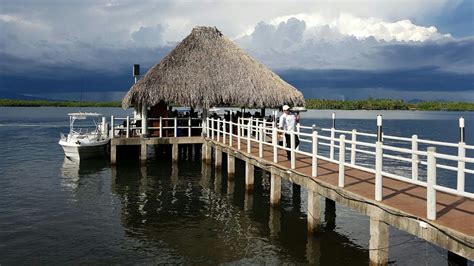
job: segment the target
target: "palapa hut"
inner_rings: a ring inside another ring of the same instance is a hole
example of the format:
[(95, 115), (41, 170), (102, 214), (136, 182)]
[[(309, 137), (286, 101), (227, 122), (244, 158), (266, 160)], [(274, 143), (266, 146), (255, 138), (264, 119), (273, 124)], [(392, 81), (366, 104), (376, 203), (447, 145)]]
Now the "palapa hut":
[(304, 105), (304, 99), (302, 93), (286, 82), (266, 67), (258, 62), (221, 33), (216, 27), (210, 27), (198, 26), (165, 57), (157, 64), (152, 67), (138, 82), (133, 85), (123, 99), (122, 104), (123, 108), (134, 106), (137, 111), (141, 111), (143, 117), (147, 117), (147, 108), (161, 103), (177, 105), (195, 108), (203, 108), (204, 115), (211, 106), (235, 106), (253, 108), (271, 108), (278, 107), (284, 104), (293, 105)]

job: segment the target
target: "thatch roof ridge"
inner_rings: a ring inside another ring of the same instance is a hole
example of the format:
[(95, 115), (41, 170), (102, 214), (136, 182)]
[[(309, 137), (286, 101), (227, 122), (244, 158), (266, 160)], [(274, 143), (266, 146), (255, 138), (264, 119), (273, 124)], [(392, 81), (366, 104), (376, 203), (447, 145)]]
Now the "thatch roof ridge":
[(258, 62), (221, 33), (217, 28), (200, 26), (194, 28), (191, 33), (157, 64), (150, 69), (129, 91), (124, 98), (122, 104), (124, 108), (140, 103), (145, 103), (150, 107), (161, 101), (178, 104), (185, 106), (210, 108), (211, 106), (223, 104), (228, 105), (251, 107), (275, 107), (283, 104), (304, 105), (304, 99), (301, 93), (262, 64)]

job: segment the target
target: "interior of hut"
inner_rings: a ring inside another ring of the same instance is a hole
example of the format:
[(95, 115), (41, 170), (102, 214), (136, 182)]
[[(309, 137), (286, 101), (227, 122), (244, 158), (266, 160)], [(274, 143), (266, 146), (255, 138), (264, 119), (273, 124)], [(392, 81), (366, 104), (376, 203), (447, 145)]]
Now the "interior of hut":
[[(162, 101), (148, 109), (148, 118), (149, 136), (154, 137), (159, 137), (160, 133), (160, 127), (162, 127), (162, 133), (164, 137), (170, 137), (174, 136), (174, 118), (177, 118), (178, 136), (185, 136), (189, 134), (188, 128), (182, 128), (187, 126), (191, 117), (191, 126), (193, 127), (201, 125), (203, 113), (201, 109), (197, 110), (192, 108), (180, 107), (174, 107)], [(207, 117), (217, 119), (232, 120), (235, 124), (238, 120), (238, 118), (263, 118), (267, 121), (270, 122), (275, 119), (273, 115), (265, 116), (265, 109), (248, 109), (242, 108), (238, 109), (234, 108), (218, 108), (214, 107), (209, 110)], [(201, 130), (196, 128), (191, 128), (191, 136), (197, 136), (201, 135)], [(159, 124), (163, 122), (163, 126)]]

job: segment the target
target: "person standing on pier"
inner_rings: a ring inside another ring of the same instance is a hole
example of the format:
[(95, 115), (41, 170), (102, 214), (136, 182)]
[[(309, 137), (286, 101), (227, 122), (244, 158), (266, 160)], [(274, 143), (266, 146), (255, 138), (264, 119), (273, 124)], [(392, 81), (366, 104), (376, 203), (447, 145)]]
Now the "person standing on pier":
[[(285, 130), (285, 133), (286, 147), (291, 149), (291, 136), (289, 132), (294, 131), (295, 131), (296, 127), (296, 116), (292, 113), (290, 112), (290, 108), (287, 104), (282, 107), (283, 113), (279, 119), (279, 128)], [(295, 135), (295, 150), (299, 145), (299, 140), (298, 135)], [(288, 149), (287, 152), (287, 159), (291, 161), (291, 153)]]

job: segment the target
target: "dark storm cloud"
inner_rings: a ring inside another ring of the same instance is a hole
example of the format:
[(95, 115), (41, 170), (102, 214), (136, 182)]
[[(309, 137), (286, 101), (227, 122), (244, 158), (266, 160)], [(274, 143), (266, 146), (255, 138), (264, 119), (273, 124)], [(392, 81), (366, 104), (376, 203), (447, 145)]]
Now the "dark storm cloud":
[(469, 91), (474, 89), (474, 75), (465, 73), (458, 73), (441, 71), (435, 67), (426, 67), (422, 68), (398, 70), (382, 71), (341, 70), (310, 70), (296, 69), (281, 71), (278, 72), (285, 80), (299, 89), (328, 88), (349, 89), (370, 88), (393, 89), (404, 91), (439, 91), (454, 92)]

